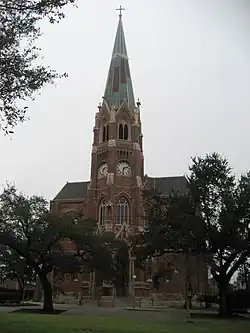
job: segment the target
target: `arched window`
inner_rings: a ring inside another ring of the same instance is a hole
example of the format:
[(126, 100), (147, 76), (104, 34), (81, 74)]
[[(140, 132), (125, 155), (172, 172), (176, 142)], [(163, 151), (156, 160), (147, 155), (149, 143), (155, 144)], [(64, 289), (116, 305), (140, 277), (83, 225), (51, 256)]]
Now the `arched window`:
[(104, 225), (105, 224), (106, 214), (106, 209), (105, 202), (106, 201), (102, 200), (99, 205), (99, 210), (98, 215), (99, 213), (98, 219), (98, 223), (99, 221), (100, 225)]
[(121, 124), (119, 124), (119, 139), (123, 139), (123, 125)]
[(109, 125), (107, 125), (106, 128), (106, 141), (110, 140), (109, 139)]
[(109, 140), (109, 125), (104, 125), (102, 131), (102, 142), (105, 142)]
[(105, 142), (106, 136), (106, 126), (103, 126), (103, 133), (102, 142)]
[(126, 123), (124, 126), (124, 132), (123, 130), (124, 134), (123, 132), (124, 136), (124, 140), (128, 140), (128, 126)]
[(116, 224), (121, 225), (125, 223), (129, 223), (130, 221), (130, 206), (128, 201), (126, 198), (122, 198), (118, 201), (116, 211)]
[(119, 124), (118, 131), (118, 138), (121, 140), (128, 140), (129, 138), (129, 128), (127, 124)]

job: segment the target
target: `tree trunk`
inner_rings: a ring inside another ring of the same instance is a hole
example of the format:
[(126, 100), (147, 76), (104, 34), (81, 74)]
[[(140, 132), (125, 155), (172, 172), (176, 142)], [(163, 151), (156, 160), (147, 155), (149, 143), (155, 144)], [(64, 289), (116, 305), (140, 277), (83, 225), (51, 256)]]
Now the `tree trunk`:
[(248, 293), (249, 289), (249, 277), (248, 274), (249, 276), (248, 271), (246, 266), (244, 263), (244, 274), (245, 286)]
[(16, 275), (19, 286), (20, 291), (22, 296), (22, 301), (24, 304), (25, 295), (24, 282), (24, 278), (22, 279), (19, 275), (18, 273), (17, 275)]
[(36, 282), (35, 291), (33, 299), (34, 302), (41, 302), (42, 295), (41, 284), (40, 280), (38, 275), (36, 275)]
[(46, 274), (44, 273), (39, 273), (39, 278), (41, 282), (43, 290), (44, 296), (43, 311), (49, 313), (50, 313), (54, 312), (53, 301), (52, 291), (52, 287), (50, 282), (48, 279)]
[(228, 317), (230, 314), (229, 307), (228, 309), (227, 296), (227, 290), (228, 284), (224, 282), (218, 285), (219, 289), (219, 316), (222, 317)]

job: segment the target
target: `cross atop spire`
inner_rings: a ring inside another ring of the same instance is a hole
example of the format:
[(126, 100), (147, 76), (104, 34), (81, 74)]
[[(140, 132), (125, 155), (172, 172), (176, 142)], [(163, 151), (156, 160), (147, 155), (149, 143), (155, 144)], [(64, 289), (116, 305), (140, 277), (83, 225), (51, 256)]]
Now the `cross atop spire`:
[(122, 11), (125, 11), (125, 7), (124, 9), (120, 4), (120, 7), (117, 9), (115, 10), (120, 11), (119, 17), (121, 18), (122, 16)]

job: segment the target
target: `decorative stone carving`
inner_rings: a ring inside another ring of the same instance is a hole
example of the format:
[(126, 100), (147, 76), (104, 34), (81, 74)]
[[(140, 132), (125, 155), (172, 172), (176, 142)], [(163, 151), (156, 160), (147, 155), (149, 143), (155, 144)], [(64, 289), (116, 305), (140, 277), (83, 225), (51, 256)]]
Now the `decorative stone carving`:
[(106, 223), (101, 227), (103, 227), (103, 231), (104, 230), (107, 232), (112, 232), (113, 227), (112, 226), (110, 223)]
[(139, 119), (138, 114), (135, 114), (134, 117), (134, 124), (137, 125), (139, 124)]
[(111, 208), (113, 205), (112, 201), (110, 199), (106, 204), (107, 209), (108, 208)]
[(109, 122), (112, 123), (116, 122), (115, 115), (116, 117), (116, 109), (114, 105), (112, 105), (110, 112), (110, 118)]
[(136, 142), (134, 143), (133, 144), (133, 149), (136, 150), (141, 151), (140, 144)]
[(137, 186), (137, 187), (142, 188), (142, 181), (140, 176), (136, 176)]
[(143, 232), (144, 231), (144, 227), (140, 226), (138, 226), (138, 230), (139, 232)]
[(109, 139), (108, 146), (111, 147), (116, 147), (116, 140), (112, 139), (110, 141)]
[(97, 152), (97, 146), (93, 145), (92, 148), (92, 154)]
[(134, 228), (132, 226), (128, 225), (127, 228), (128, 236), (129, 236), (135, 232)]
[(98, 127), (99, 119), (100, 117), (99, 112), (95, 114), (95, 127), (97, 128)]
[(114, 184), (114, 173), (108, 173), (107, 176), (107, 185), (109, 186), (113, 184)]
[(132, 200), (132, 198), (129, 194), (124, 191), (122, 191), (118, 193), (114, 196), (115, 201), (116, 200), (118, 200), (116, 199), (122, 196), (125, 196), (126, 197), (130, 200)]
[(105, 110), (109, 116), (110, 113), (110, 109), (108, 104), (106, 100), (104, 98), (103, 100), (103, 110)]
[(118, 239), (126, 239), (134, 233), (134, 228), (129, 225), (130, 224), (125, 223), (124, 224), (120, 226), (116, 225), (114, 228), (115, 237)]
[(97, 223), (97, 232), (100, 234), (102, 234), (103, 229), (101, 224), (99, 223)]

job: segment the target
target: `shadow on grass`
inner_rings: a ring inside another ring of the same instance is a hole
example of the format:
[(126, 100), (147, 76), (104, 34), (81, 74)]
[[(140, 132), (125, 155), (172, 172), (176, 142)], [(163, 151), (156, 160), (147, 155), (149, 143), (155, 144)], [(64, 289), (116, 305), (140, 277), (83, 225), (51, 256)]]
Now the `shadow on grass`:
[(231, 320), (246, 321), (250, 321), (250, 316), (246, 314), (240, 315), (242, 314), (235, 314), (230, 316), (224, 317), (220, 317), (219, 314), (215, 313), (203, 313), (205, 312), (200, 313), (196, 312), (198, 313), (192, 313), (191, 316), (192, 319), (226, 319)]
[(36, 304), (32, 303), (23, 303), (25, 304), (21, 303), (0, 303), (0, 308), (3, 307), (27, 307), (27, 306), (30, 307), (37, 306)]
[(12, 313), (18, 313), (35, 314), (43, 314), (58, 315), (62, 313), (66, 312), (69, 310), (64, 310), (56, 309), (52, 312), (47, 312), (40, 308), (38, 309), (22, 309), (24, 308), (12, 311)]

